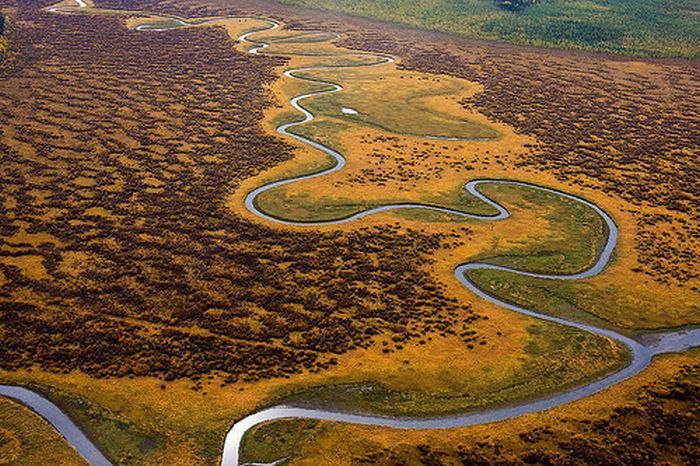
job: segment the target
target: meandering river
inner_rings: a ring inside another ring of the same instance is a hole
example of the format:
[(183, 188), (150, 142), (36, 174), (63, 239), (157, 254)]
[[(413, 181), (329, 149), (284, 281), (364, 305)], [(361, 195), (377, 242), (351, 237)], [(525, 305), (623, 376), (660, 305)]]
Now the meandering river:
[[(238, 466), (241, 442), (246, 432), (258, 424), (278, 419), (299, 418), (353, 423), (404, 429), (439, 429), (469, 426), (499, 421), (543, 410), (584, 398), (633, 376), (647, 367), (654, 355), (671, 352), (680, 352), (700, 345), (700, 329), (648, 335), (635, 339), (609, 329), (541, 313), (536, 310), (511, 304), (489, 294), (476, 286), (465, 273), (471, 270), (494, 269), (531, 277), (558, 280), (574, 280), (595, 276), (605, 269), (615, 248), (618, 236), (617, 225), (605, 211), (585, 199), (553, 189), (517, 181), (485, 179), (470, 181), (463, 187), (473, 196), (495, 209), (494, 215), (478, 215), (438, 206), (415, 203), (403, 203), (378, 206), (358, 212), (346, 217), (323, 222), (301, 222), (283, 219), (267, 214), (257, 206), (256, 199), (260, 194), (276, 187), (307, 179), (320, 177), (342, 169), (346, 162), (342, 154), (316, 141), (290, 132), (290, 128), (309, 122), (316, 117), (301, 104), (304, 99), (343, 90), (339, 84), (300, 77), (298, 72), (329, 67), (308, 67), (286, 70), (283, 74), (289, 78), (325, 84), (327, 89), (294, 97), (290, 104), (304, 115), (303, 121), (284, 124), (276, 128), (280, 134), (291, 137), (328, 155), (335, 161), (331, 167), (315, 173), (289, 178), (264, 185), (250, 192), (245, 199), (245, 205), (254, 214), (265, 220), (284, 224), (309, 227), (350, 222), (381, 211), (411, 208), (432, 210), (485, 221), (496, 221), (505, 219), (510, 215), (507, 209), (481, 192), (478, 187), (488, 184), (504, 184), (517, 185), (554, 194), (579, 203), (596, 212), (607, 226), (607, 238), (592, 266), (578, 273), (563, 275), (540, 274), (492, 264), (475, 262), (459, 265), (454, 271), (457, 280), (476, 295), (505, 309), (609, 338), (629, 348), (632, 356), (628, 365), (615, 373), (573, 389), (506, 407), (500, 407), (473, 412), (430, 418), (410, 418), (368, 415), (337, 411), (286, 406), (274, 406), (254, 413), (234, 423), (226, 436), (222, 456), (222, 466)], [(90, 464), (104, 466), (112, 464), (68, 415), (46, 398), (24, 387), (0, 385), (0, 395), (12, 398), (24, 404), (46, 419)], [(277, 22), (267, 19), (260, 19), (269, 25), (265, 28), (249, 32), (240, 36), (239, 40), (253, 44), (248, 53), (256, 54), (270, 44), (254, 39), (253, 35), (280, 27)], [(146, 24), (139, 26), (138, 30), (155, 32), (188, 25), (188, 21), (178, 17), (153, 14), (173, 21), (174, 27), (150, 27)], [(50, 12), (68, 14), (88, 6), (83, 0), (75, 0), (76, 6), (58, 6), (50, 8)], [(356, 66), (381, 66), (393, 62), (390, 56), (358, 53), (345, 56), (373, 56), (377, 60), (374, 64)], [(216, 18), (205, 22), (219, 21), (225, 18)]]

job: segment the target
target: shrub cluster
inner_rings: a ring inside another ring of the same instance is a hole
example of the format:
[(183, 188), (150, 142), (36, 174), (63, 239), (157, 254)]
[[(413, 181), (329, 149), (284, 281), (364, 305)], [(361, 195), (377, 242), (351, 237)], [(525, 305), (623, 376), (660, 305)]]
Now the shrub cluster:
[(58, 16), (25, 5), (17, 10), (20, 21), (34, 26), (17, 28), (18, 63), (0, 88), (0, 115), (3, 137), (0, 152), (0, 318), (0, 367), (12, 369), (37, 364), (52, 370), (80, 369), (96, 376), (154, 375), (168, 379), (220, 373), (229, 381), (283, 376), (304, 370), (318, 371), (334, 363), (334, 355), (373, 344), (379, 334), (396, 349), (409, 340), (432, 333), (464, 332), (477, 317), (472, 310), (448, 297), (421, 267), (446, 238), (388, 225), (349, 233), (289, 232), (233, 216), (227, 204), (231, 191), (244, 179), (293, 156), (291, 148), (277, 138), (263, 134), (259, 121), (268, 102), (265, 87), (278, 77), (273, 68), (283, 63), (281, 59), (236, 53), (224, 30), (204, 28), (157, 33), (127, 31), (118, 18), (105, 16)]

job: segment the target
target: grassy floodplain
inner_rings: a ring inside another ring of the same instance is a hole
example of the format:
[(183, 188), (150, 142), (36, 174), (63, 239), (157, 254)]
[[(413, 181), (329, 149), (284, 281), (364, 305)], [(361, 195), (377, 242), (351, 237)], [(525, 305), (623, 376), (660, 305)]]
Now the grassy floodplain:
[[(367, 411), (413, 415), (444, 413), (518, 401), (570, 387), (612, 371), (625, 362), (628, 354), (609, 340), (506, 312), (477, 298), (456, 284), (451, 272), (461, 261), (478, 260), (558, 273), (581, 269), (591, 263), (605, 234), (600, 222), (581, 207), (521, 187), (485, 187), (513, 216), (504, 222), (463, 221), (418, 211), (380, 214), (357, 224), (318, 228), (326, 234), (348, 235), (388, 225), (395, 237), (418, 231), (436, 235), (441, 248), (412, 273), (437, 277), (435, 287), (450, 300), (406, 305), (396, 297), (397, 324), (418, 305), (430, 308), (423, 327), (409, 327), (412, 338), (380, 333), (366, 338), (372, 344), (333, 355), (334, 363), (320, 369), (252, 379), (233, 379), (221, 369), (202, 373), (188, 367), (193, 379), (148, 372), (151, 360), (137, 361), (129, 375), (92, 377), (78, 371), (55, 370), (48, 362), (43, 369), (1, 372), (2, 380), (38, 388), (70, 412), (113, 459), (128, 464), (209, 464), (217, 461), (225, 429), (254, 409), (287, 399), (319, 401)], [(321, 79), (339, 80), (347, 90), (310, 101), (321, 118), (296, 130), (336, 147), (349, 158), (346, 169), (314, 185), (292, 185), (260, 201), (265, 210), (297, 218), (332, 218), (387, 201), (411, 200), (488, 213), (488, 207), (463, 194), (463, 182), (480, 177), (516, 178), (580, 194), (612, 212), (624, 232), (634, 231), (634, 222), (624, 212), (624, 204), (592, 189), (576, 189), (546, 174), (519, 170), (516, 163), (533, 139), (460, 104), (483, 90), (481, 85), (452, 77), (411, 72), (387, 66), (342, 72), (338, 70), (313, 72)], [(593, 315), (627, 315), (623, 328), (645, 328), (640, 316), (659, 320), (652, 326), (669, 327), (694, 323), (692, 295), (635, 279), (630, 232), (625, 234), (609, 274), (585, 282), (596, 305)], [(264, 328), (277, 317), (261, 306), (247, 302), (233, 310), (221, 298), (184, 324), (160, 311), (155, 321), (123, 311), (109, 317), (108, 322), (148, 323), (136, 332), (151, 336), (167, 329), (169, 351), (190, 332), (210, 343), (220, 329), (208, 323), (216, 317), (247, 324), (245, 335), (265, 339)], [(261, 222), (243, 208), (241, 199), (253, 188), (270, 180), (319, 170), (329, 163), (316, 152), (293, 142), (296, 157), (228, 189), (226, 182), (207, 184), (218, 188), (214, 197), (237, 217), (251, 220), (240, 228), (246, 232)], [(331, 446), (326, 425), (288, 423), (277, 427), (263, 426), (248, 440), (250, 461), (274, 460), (280, 444), (303, 462), (330, 454), (324, 449), (313, 455), (297, 446), (314, 437)], [(290, 56), (277, 70), (323, 63), (349, 64), (357, 61), (333, 55), (348, 53), (327, 42), (333, 35), (282, 31), (260, 36), (274, 44), (264, 54)], [(327, 300), (319, 291), (330, 282), (345, 284), (339, 276), (313, 282), (332, 268), (346, 273), (382, 260), (383, 243), (369, 239), (346, 251), (336, 262), (297, 281), (308, 285), (301, 300), (283, 308), (282, 313), (316, 317), (314, 308), (302, 304)], [(382, 319), (388, 308), (367, 293), (395, 290), (392, 273), (363, 275), (347, 281), (361, 290), (357, 313), (340, 305), (345, 320)], [(269, 136), (277, 137), (276, 125), (300, 118), (288, 105), (290, 97), (318, 86), (282, 78), (269, 85), (272, 104), (265, 109), (262, 125)], [(220, 165), (206, 171), (215, 172), (235, 162), (230, 152), (215, 144), (187, 149), (195, 141), (177, 141), (177, 131), (162, 130), (157, 140), (173, 138), (178, 146), (177, 161), (166, 164), (179, 170), (211, 160)], [(205, 274), (208, 282), (224, 275), (227, 280), (205, 288), (208, 295), (231, 285), (231, 263), (192, 264), (195, 257), (217, 257), (197, 251), (191, 255), (179, 242), (178, 276), (177, 284)], [(275, 256), (281, 245), (274, 244), (246, 262), (281, 264), (265, 277), (289, 276), (297, 269), (318, 265), (315, 257), (300, 265), (291, 254)], [(506, 274), (482, 279), (483, 288), (510, 299), (530, 299), (524, 285)], [(45, 283), (50, 278), (41, 255), (2, 258), (2, 264)], [(180, 178), (175, 172), (160, 180), (152, 175), (166, 170), (147, 171), (144, 192), (162, 196)], [(618, 304), (607, 306), (606, 287), (617, 286), (620, 303), (636, 296), (648, 311), (631, 314)], [(430, 123), (430, 130), (451, 129), (442, 135), (466, 138), (457, 142), (425, 139), (430, 133), (394, 111), (410, 113)], [(224, 20), (209, 25), (227, 28), (231, 39), (261, 25), (253, 20)], [(62, 244), (23, 226), (12, 241), (17, 244)], [(132, 11), (125, 23), (130, 27), (155, 20), (168, 25), (170, 20)], [(271, 339), (270, 348), (302, 345), (302, 331), (293, 331), (287, 340)], [(137, 237), (143, 251), (162, 228), (161, 222)], [(265, 282), (244, 288), (277, 299), (282, 295)], [(268, 225), (263, 234), (298, 235), (300, 229)], [(124, 173), (152, 160), (122, 156)], [(198, 110), (200, 120), (216, 110), (217, 100), (209, 97)], [(72, 272), (86, 259), (73, 251), (74, 264), (62, 258), (60, 269)], [(170, 150), (154, 144), (148, 153), (163, 161)], [(378, 87), (366, 96), (355, 88), (372, 80)], [(75, 181), (87, 197), (92, 180), (87, 176)], [(180, 238), (174, 233), (156, 244), (159, 251)], [(545, 304), (548, 312), (567, 315), (567, 306)], [(92, 207), (89, 216), (111, 218), (109, 210)], [(226, 238), (241, 256), (250, 245)], [(120, 143), (146, 150), (120, 131)], [(24, 148), (9, 132), (5, 143)], [(344, 427), (370, 437), (378, 432)], [(12, 281), (17, 273), (0, 276), (1, 283)], [(140, 202), (128, 202), (129, 209), (145, 209)], [(358, 115), (342, 113), (341, 107), (357, 109)], [(196, 84), (202, 87), (211, 82), (208, 75)], [(148, 276), (159, 261), (154, 259), (144, 276)], [(375, 101), (384, 94), (391, 98), (379, 105)], [(225, 237), (221, 228), (206, 234)], [(142, 218), (128, 226), (138, 230)], [(358, 262), (358, 252), (365, 254), (366, 262)], [(671, 305), (677, 310), (659, 317)], [(219, 133), (206, 126), (201, 133)], [(444, 315), (458, 315), (446, 324)], [(242, 267), (234, 273), (252, 273)], [(190, 106), (202, 104), (191, 97)], [(221, 217), (229, 213), (211, 210)]]
[[(462, 183), (438, 168), (441, 161), (436, 156), (410, 175), (399, 173), (389, 177), (392, 162), (407, 162), (412, 166), (420, 152), (413, 149), (414, 159), (402, 159), (401, 155), (419, 144), (420, 134), (408, 136), (401, 122), (380, 126), (371, 121), (386, 107), (372, 107), (376, 97), (353, 92), (353, 74), (338, 70), (304, 71), (300, 76), (339, 83), (344, 87), (342, 92), (309, 99), (303, 104), (319, 119), (291, 131), (332, 147), (347, 156), (347, 166), (324, 183), (316, 179), (276, 188), (259, 196), (257, 205), (265, 212), (284, 219), (299, 221), (321, 221), (341, 218), (364, 209), (385, 203), (405, 201), (424, 202), (487, 214), (490, 209), (461, 192)], [(359, 376), (355, 382), (330, 377), (322, 384), (287, 385), (273, 395), (285, 401), (325, 405), (353, 410), (409, 415), (431, 415), (502, 403), (530, 392), (528, 381), (533, 373), (552, 375), (565, 387), (568, 368), (579, 367), (575, 361), (582, 355), (599, 352), (602, 359), (611, 358), (623, 365), (624, 353), (583, 338), (578, 332), (555, 330), (547, 325), (538, 324), (527, 328), (530, 334), (545, 337), (547, 344), (534, 343), (524, 346), (523, 370), (514, 379), (522, 378), (508, 389), (500, 385), (496, 392), (483, 385), (473, 394), (465, 389), (473, 385), (472, 372), (463, 380), (455, 375), (461, 372), (450, 368), (449, 382), (439, 376), (437, 385), (425, 386), (405, 373), (394, 379), (395, 386)], [(458, 220), (480, 230), (484, 237), (476, 241), (482, 250), (470, 258), (542, 273), (573, 273), (590, 267), (608, 233), (601, 219), (589, 209), (552, 195), (514, 186), (486, 186), (483, 191), (511, 209), (510, 225), (499, 234), (491, 230), (489, 235), (479, 222)], [(275, 430), (268, 426), (251, 435), (244, 447), (250, 460), (257, 458), (269, 460), (293, 454), (297, 445), (324, 432), (326, 428), (313, 422), (281, 422)], [(446, 113), (463, 133), (449, 131), (450, 125), (441, 123), (442, 136), (475, 139), (471, 141), (440, 141), (430, 146), (448, 154), (450, 149), (460, 152), (489, 146), (479, 138), (490, 132), (491, 139), (522, 150), (528, 139), (511, 136), (510, 130), (470, 114), (481, 126), (459, 124), (459, 117)], [(553, 305), (543, 299), (542, 311), (629, 330), (646, 329), (645, 320), (653, 313), (633, 313), (624, 321), (607, 322), (611, 314), (625, 314), (629, 309), (612, 307), (600, 319), (590, 307), (583, 307), (583, 312), (570, 313), (571, 306)], [(515, 286), (537, 280), (520, 277), (515, 281), (507, 272), (492, 277), (480, 277), (479, 284), (490, 293), (512, 302), (520, 302), (524, 295)], [(423, 96), (411, 84), (397, 88), (391, 85), (391, 73), (376, 66), (374, 84), (387, 79), (390, 92), (380, 100), (387, 105), (412, 103)], [(438, 231), (455, 220), (417, 210), (393, 214)], [(301, 168), (315, 155), (304, 155), (260, 179), (280, 179), (312, 171)], [(656, 322), (656, 328), (694, 321), (692, 307), (686, 304), (684, 315)], [(562, 372), (550, 373), (536, 362), (539, 355), (553, 357), (562, 363)], [(282, 101), (300, 93), (292, 91), (296, 84), (288, 80), (277, 88)], [(374, 193), (392, 192), (392, 188), (402, 195), (393, 198), (367, 199)], [(309, 66), (320, 63), (292, 57), (292, 65)], [(363, 109), (366, 115), (344, 114), (342, 108)], [(273, 41), (265, 53), (286, 53)], [(398, 79), (432, 79), (402, 72)], [(316, 44), (314, 55), (330, 55), (331, 50), (321, 48)], [(378, 156), (382, 169), (374, 169), (371, 155)], [(583, 285), (597, 290), (597, 284), (571, 284), (578, 291)], [(546, 393), (552, 386), (541, 386), (532, 392)], [(630, 296), (630, 289), (618, 289), (618, 296)], [(537, 300), (531, 299), (525, 304), (539, 309)], [(421, 174), (430, 188), (420, 189)], [(381, 157), (380, 151), (385, 148), (391, 156)], [(535, 230), (539, 234), (527, 236), (523, 232)], [(289, 54), (304, 55), (300, 48)], [(605, 288), (596, 299), (604, 300)], [(461, 87), (457, 80), (452, 95)], [(470, 84), (462, 82), (461, 89), (468, 89)], [(414, 106), (414, 115), (424, 115)], [(285, 121), (295, 121), (288, 113)], [(431, 78), (439, 83), (443, 76)], [(564, 354), (571, 348), (571, 357)]]
[[(361, 465), (428, 464), (439, 461), (443, 464), (474, 464), (555, 462), (565, 458), (581, 463), (619, 461), (630, 464), (644, 461), (645, 455), (670, 464), (682, 464), (694, 460), (697, 429), (691, 411), (698, 389), (698, 349), (686, 354), (664, 356), (654, 361), (644, 373), (611, 389), (575, 403), (540, 414), (525, 416), (514, 420), (468, 428), (417, 432), (324, 422), (311, 425), (297, 421), (293, 424), (280, 422), (273, 431), (270, 425), (262, 426), (252, 432), (244, 446), (244, 459), (260, 458), (267, 462), (282, 457), (292, 457), (291, 464), (303, 466), (318, 464)], [(634, 438), (635, 446), (630, 446), (630, 438)], [(295, 434), (295, 442), (287, 442)], [(673, 437), (673, 445), (667, 442)]]
[[(259, 196), (259, 206), (272, 215), (291, 220), (320, 221), (344, 217), (364, 209), (388, 203), (413, 201), (454, 208), (481, 214), (491, 213), (490, 208), (475, 200), (462, 189), (463, 180), (472, 173), (487, 177), (498, 170), (479, 171), (478, 164), (489, 158), (489, 147), (494, 141), (464, 141), (414, 142), (401, 131), (379, 128), (371, 122), (378, 110), (371, 105), (375, 100), (353, 91), (353, 80), (344, 81), (345, 69), (302, 72), (301, 76), (341, 83), (345, 86), (341, 92), (310, 99), (304, 104), (318, 116), (313, 122), (291, 129), (295, 133), (317, 140), (349, 156), (347, 166), (321, 186), (315, 180), (273, 189)], [(470, 276), (491, 293), (508, 301), (536, 308), (552, 314), (574, 317), (631, 333), (697, 323), (697, 307), (691, 293), (675, 292), (654, 286), (646, 279), (640, 282), (635, 276), (629, 233), (623, 232), (609, 273), (582, 281), (563, 282), (513, 276), (507, 272), (487, 271), (470, 272)], [(491, 240), (482, 239), (482, 250), (472, 255), (471, 259), (519, 268), (536, 272), (574, 273), (589, 266), (607, 233), (600, 219), (590, 210), (550, 195), (515, 187), (486, 186), (482, 189), (512, 210), (514, 223), (517, 218), (530, 228), (551, 228), (554, 232), (521, 239), (491, 232)], [(431, 109), (446, 108), (444, 113), (460, 131), (440, 135), (470, 138), (493, 137), (502, 148), (508, 148), (507, 161), (495, 159), (506, 169), (530, 141), (525, 137), (513, 135), (511, 129), (487, 120), (475, 113), (467, 114), (473, 124), (463, 126), (464, 117), (440, 99), (441, 93), (437, 85)], [(424, 76), (403, 71), (397, 75), (400, 81), (411, 83), (400, 87), (393, 72), (387, 73), (386, 67), (360, 69), (359, 74), (373, 74), (373, 82), (393, 90), (383, 100), (402, 104), (422, 98), (420, 86), (422, 80), (441, 85), (444, 76)], [(415, 210), (394, 213), (400, 218), (427, 221), (433, 227), (442, 222), (465, 222), (447, 215)], [(322, 164), (305, 171), (293, 166), (303, 160), (314, 160), (314, 155), (305, 156), (274, 171), (276, 180), (302, 172), (307, 173), (326, 166)], [(280, 101), (296, 94), (306, 83), (288, 80), (280, 85)], [(467, 163), (449, 162), (451, 151), (474, 156)], [(341, 113), (343, 107), (356, 109), (364, 107), (372, 110), (361, 117)], [(420, 143), (439, 153), (437, 157), (421, 157)], [(462, 94), (471, 95), (479, 90), (462, 81)], [(619, 217), (621, 209), (610, 205), (625, 229), (629, 219)], [(268, 53), (285, 53), (273, 41)], [(332, 47), (323, 47), (324, 55), (333, 55)], [(420, 108), (413, 107), (413, 114), (423, 118)], [(508, 233), (523, 232), (516, 227), (507, 229)], [(543, 185), (554, 183), (539, 175)], [(537, 210), (537, 216), (525, 213), (526, 209)], [(543, 218), (549, 219), (548, 226), (537, 222)], [(448, 81), (458, 90), (459, 80)], [(593, 201), (600, 203), (604, 199), (594, 195)], [(358, 124), (367, 128), (361, 132), (356, 129)], [(615, 306), (605, 303), (612, 296)], [(672, 301), (672, 311), (663, 310)], [(394, 163), (404, 165), (392, 171)], [(291, 113), (285, 121), (294, 121)], [(299, 61), (308, 67), (309, 60)], [(440, 129), (450, 128), (442, 122)], [(356, 68), (348, 74), (352, 79)], [(371, 131), (383, 129), (375, 135)]]

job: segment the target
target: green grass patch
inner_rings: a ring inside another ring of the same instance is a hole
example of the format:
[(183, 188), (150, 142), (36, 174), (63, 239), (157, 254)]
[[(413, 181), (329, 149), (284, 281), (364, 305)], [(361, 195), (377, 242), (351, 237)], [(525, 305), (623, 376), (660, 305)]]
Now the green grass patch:
[(272, 43), (314, 43), (331, 41), (336, 38), (336, 35), (331, 33), (315, 32), (302, 32), (300, 33), (293, 33), (285, 35), (269, 36), (265, 36), (264, 41)]
[(503, 184), (484, 184), (479, 187), (481, 192), (505, 206), (513, 217), (502, 221), (517, 221), (521, 211), (530, 211), (541, 212), (541, 216), (549, 222), (551, 232), (543, 232), (533, 231), (531, 239), (515, 245), (506, 238), (494, 238), (491, 248), (473, 259), (475, 261), (485, 262), (537, 273), (562, 274), (572, 274), (589, 268), (596, 262), (608, 236), (608, 229), (603, 219), (591, 208), (577, 201), (537, 189), (524, 186)]
[(168, 20), (163, 20), (145, 23), (139, 27), (141, 30), (158, 29), (171, 29), (180, 28), (188, 25), (189, 24), (184, 24), (178, 21), (174, 20), (166, 19)]
[(273, 421), (259, 425), (250, 430), (244, 437), (241, 445), (240, 464), (251, 463), (269, 463), (293, 456), (298, 445), (311, 436), (319, 421), (311, 420), (290, 419)]
[(520, 367), (510, 373), (504, 374), (475, 372), (470, 374), (452, 374), (447, 361), (445, 368), (445, 382), (438, 391), (427, 391), (417, 390), (407, 385), (404, 389), (391, 389), (376, 380), (338, 382), (321, 385), (300, 385), (279, 387), (270, 404), (280, 403), (367, 413), (404, 416), (430, 416), (451, 414), (526, 401), (574, 387), (617, 371), (629, 361), (630, 355), (627, 349), (608, 339), (572, 328), (546, 322), (536, 322), (528, 327), (528, 334), (525, 341), (525, 353)]
[(283, 186), (265, 192), (259, 195), (256, 203), (259, 209), (271, 216), (284, 220), (302, 222), (313, 222), (328, 221), (346, 218), (356, 213), (374, 206), (370, 204), (359, 203), (350, 199), (337, 198), (331, 199), (321, 199), (304, 195), (290, 196)]
[(92, 403), (84, 397), (70, 394), (56, 388), (37, 384), (33, 384), (27, 387), (42, 394), (52, 401), (70, 416), (102, 450), (109, 458), (121, 464), (131, 462), (135, 458), (146, 461), (162, 444), (168, 441), (159, 433), (146, 430), (131, 423), (126, 418), (121, 418)]
[(548, 314), (608, 327), (631, 333), (664, 329), (688, 325), (700, 325), (700, 306), (688, 307), (687, 303), (680, 302), (676, 303), (660, 302), (652, 295), (646, 295), (637, 291), (634, 296), (620, 286), (608, 285), (599, 285), (591, 281), (550, 280), (519, 276), (511, 273), (491, 270), (468, 271), (468, 277), (480, 288), (490, 294), (508, 302)]
[[(424, 99), (437, 96), (451, 96), (463, 91), (462, 83), (452, 82), (427, 85), (425, 81), (414, 80), (400, 89), (394, 88), (389, 94), (384, 87), (375, 86), (377, 78), (373, 73), (367, 74), (360, 68), (339, 71), (329, 70), (304, 72), (304, 76), (340, 83), (344, 86), (343, 92), (328, 94), (310, 98), (306, 104), (310, 111), (317, 115), (338, 118), (396, 134), (435, 137), (452, 137), (468, 139), (496, 139), (500, 134), (490, 126), (446, 113), (437, 109)], [(349, 115), (342, 112), (343, 107), (355, 109), (358, 113)]]

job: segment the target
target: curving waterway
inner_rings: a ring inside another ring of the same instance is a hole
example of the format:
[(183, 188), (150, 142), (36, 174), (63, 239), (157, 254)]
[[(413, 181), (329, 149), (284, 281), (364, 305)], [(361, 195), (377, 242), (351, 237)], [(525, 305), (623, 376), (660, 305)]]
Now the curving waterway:
[[(592, 277), (602, 272), (608, 264), (617, 242), (618, 230), (612, 218), (596, 205), (582, 198), (553, 189), (518, 181), (486, 179), (469, 181), (464, 187), (471, 195), (495, 209), (494, 215), (478, 215), (438, 206), (418, 203), (389, 204), (366, 209), (346, 217), (329, 221), (301, 222), (273, 217), (257, 207), (256, 199), (260, 194), (276, 187), (307, 179), (320, 177), (342, 169), (346, 159), (338, 152), (316, 141), (290, 132), (290, 128), (309, 122), (316, 117), (300, 104), (304, 99), (343, 90), (340, 84), (301, 77), (297, 73), (305, 71), (332, 68), (321, 66), (286, 70), (283, 74), (289, 78), (328, 85), (327, 89), (294, 97), (290, 104), (304, 115), (303, 121), (284, 124), (277, 128), (278, 132), (308, 145), (332, 157), (334, 164), (325, 170), (269, 183), (250, 192), (245, 199), (245, 205), (252, 213), (266, 220), (288, 225), (313, 226), (336, 224), (353, 221), (378, 212), (401, 209), (426, 209), (479, 220), (494, 221), (508, 218), (510, 214), (506, 208), (479, 191), (479, 187), (487, 184), (516, 185), (553, 194), (582, 204), (596, 212), (606, 224), (608, 233), (605, 243), (598, 253), (597, 261), (589, 268), (578, 273), (562, 275), (541, 274), (492, 264), (475, 262), (461, 264), (454, 269), (455, 276), (462, 285), (481, 298), (509, 310), (609, 338), (627, 347), (632, 356), (628, 365), (615, 373), (573, 389), (506, 407), (501, 407), (460, 414), (428, 418), (416, 418), (377, 416), (321, 409), (314, 409), (289, 406), (274, 406), (254, 413), (236, 422), (226, 435), (221, 462), (222, 466), (238, 466), (240, 446), (245, 433), (258, 424), (281, 419), (298, 418), (352, 423), (403, 429), (439, 429), (470, 426), (504, 420), (547, 409), (584, 398), (633, 376), (646, 368), (655, 354), (680, 352), (700, 345), (700, 329), (644, 335), (637, 340), (612, 330), (545, 314), (506, 302), (485, 292), (469, 279), (466, 273), (472, 270), (494, 269), (524, 276), (557, 280), (572, 280)], [(24, 387), (0, 384), (0, 395), (17, 400), (43, 417), (90, 463), (97, 466), (107, 466), (112, 464), (72, 419), (53, 403), (39, 394)], [(278, 28), (279, 24), (272, 20), (257, 17), (269, 26), (243, 34), (238, 39), (253, 44), (248, 53), (256, 54), (270, 44), (252, 39), (251, 35)], [(162, 31), (193, 24), (181, 18), (159, 14), (154, 15), (174, 21), (175, 26), (167, 27), (140, 25), (136, 29), (142, 31)], [(378, 60), (374, 63), (354, 66), (379, 66), (394, 62), (391, 56), (362, 53), (344, 55), (344, 57), (371, 56)], [(55, 13), (68, 14), (89, 6), (82, 0), (75, 0), (76, 6), (55, 6), (48, 10)], [(213, 18), (195, 24), (200, 25), (229, 18)], [(283, 458), (268, 465), (283, 463)]]

